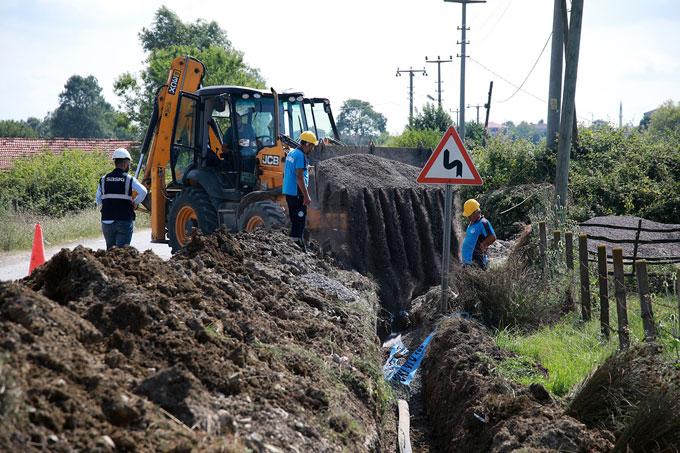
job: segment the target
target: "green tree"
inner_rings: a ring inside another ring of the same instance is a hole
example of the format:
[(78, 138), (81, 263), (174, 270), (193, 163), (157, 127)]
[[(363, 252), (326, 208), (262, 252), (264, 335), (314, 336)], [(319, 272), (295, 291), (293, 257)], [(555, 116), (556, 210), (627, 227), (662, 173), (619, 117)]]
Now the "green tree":
[(676, 104), (671, 100), (667, 100), (652, 113), (649, 124), (649, 128), (652, 133), (664, 133), (680, 131), (680, 101)]
[(122, 108), (133, 126), (143, 130), (149, 120), (153, 108), (154, 96), (158, 88), (165, 83), (172, 60), (177, 56), (190, 55), (202, 61), (206, 68), (206, 75), (203, 81), (204, 86), (217, 85), (239, 85), (257, 88), (265, 88), (265, 82), (258, 70), (250, 67), (244, 62), (243, 53), (233, 48), (227, 37), (226, 33), (215, 21), (207, 22), (200, 19), (193, 23), (185, 23), (172, 11), (163, 6), (157, 11), (153, 24), (149, 29), (144, 28), (139, 36), (142, 47), (148, 52), (145, 68), (138, 77), (128, 72), (121, 74), (114, 83), (114, 92), (122, 99)]
[(350, 144), (357, 145), (364, 145), (379, 138), (386, 131), (386, 118), (380, 113), (375, 111), (369, 102), (356, 99), (348, 99), (343, 104), (340, 109), (337, 122), (337, 127), (343, 141)]
[(202, 49), (215, 46), (231, 49), (231, 44), (226, 33), (215, 21), (207, 22), (201, 18), (193, 23), (184, 23), (177, 14), (165, 6), (161, 6), (156, 13), (151, 27), (142, 29), (139, 36), (144, 51), (150, 52), (175, 46), (187, 46)]
[(483, 142), (485, 132), (483, 125), (475, 122), (466, 122), (465, 129), (465, 147), (468, 149), (473, 149), (481, 146)]
[(441, 140), (442, 136), (442, 132), (430, 129), (416, 129), (407, 127), (401, 135), (390, 137), (385, 145), (392, 147), (417, 148), (427, 148), (434, 149)]
[(101, 93), (101, 88), (94, 76), (83, 77), (75, 74), (67, 80), (63, 91), (59, 96), (59, 106), (54, 113), (51, 126), (52, 134), (57, 137), (94, 138), (112, 137), (108, 122), (113, 108), (106, 102)]
[(440, 107), (435, 107), (433, 104), (427, 103), (423, 108), (422, 112), (418, 113), (412, 120), (410, 126), (411, 128), (419, 130), (432, 130), (444, 132), (453, 124), (453, 122), (449, 114)]
[(35, 138), (38, 136), (35, 130), (28, 125), (27, 122), (23, 121), (7, 120), (2, 120), (0, 123), (0, 137), (12, 137)]

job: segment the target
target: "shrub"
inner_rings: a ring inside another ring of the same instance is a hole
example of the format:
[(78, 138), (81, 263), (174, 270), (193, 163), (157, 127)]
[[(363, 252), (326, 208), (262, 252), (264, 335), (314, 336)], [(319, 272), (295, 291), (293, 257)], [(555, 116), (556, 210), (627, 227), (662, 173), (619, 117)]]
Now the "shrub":
[(428, 129), (421, 130), (406, 128), (402, 134), (397, 136), (391, 137), (387, 141), (386, 146), (393, 147), (420, 148), (429, 148), (433, 149), (440, 143), (442, 136), (442, 132)]
[[(680, 223), (680, 133), (670, 132), (662, 134), (635, 130), (600, 127), (595, 129), (580, 129), (578, 146), (572, 152), (569, 187), (570, 199), (568, 216), (579, 221), (601, 215), (633, 215), (664, 223)], [(463, 197), (468, 198), (499, 189), (546, 182), (553, 183), (555, 171), (555, 154), (546, 150), (544, 142), (537, 144), (522, 140), (514, 141), (506, 137), (493, 137), (486, 146), (472, 150), (473, 160), (485, 183), (481, 188), (473, 186), (463, 189)]]
[(0, 173), (0, 206), (17, 211), (27, 211), (48, 216), (59, 217), (93, 206), (99, 177), (112, 170), (112, 163), (104, 153), (87, 153), (76, 150), (65, 150), (63, 154), (58, 155), (47, 152), (37, 156), (16, 161), (8, 172)]

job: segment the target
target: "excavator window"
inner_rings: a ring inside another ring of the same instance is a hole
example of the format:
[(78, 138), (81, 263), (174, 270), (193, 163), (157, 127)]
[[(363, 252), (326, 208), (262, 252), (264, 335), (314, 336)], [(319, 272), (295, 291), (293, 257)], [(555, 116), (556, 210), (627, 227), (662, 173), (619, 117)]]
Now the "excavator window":
[(183, 93), (180, 97), (180, 104), (175, 126), (171, 150), (171, 162), (172, 178), (174, 182), (180, 182), (188, 167), (193, 164), (195, 156), (196, 146), (196, 110), (197, 100), (194, 96)]
[(275, 146), (276, 140), (274, 133), (274, 98), (258, 96), (236, 98), (234, 105), (234, 124), (225, 135), (225, 141), (229, 141), (229, 136), (233, 136), (234, 145), (238, 152), (240, 163), (240, 178), (243, 188), (254, 188), (257, 182), (256, 167), (256, 155), (259, 150), (265, 147)]

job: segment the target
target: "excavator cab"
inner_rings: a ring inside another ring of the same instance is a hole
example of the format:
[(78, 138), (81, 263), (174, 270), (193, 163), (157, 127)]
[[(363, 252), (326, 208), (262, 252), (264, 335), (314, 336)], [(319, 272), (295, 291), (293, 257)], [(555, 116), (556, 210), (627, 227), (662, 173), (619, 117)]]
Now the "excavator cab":
[(338, 145), (342, 145), (332, 112), (329, 99), (324, 98), (304, 98), (304, 106), (305, 116), (310, 126), (315, 132), (318, 139), (324, 143), (329, 143)]

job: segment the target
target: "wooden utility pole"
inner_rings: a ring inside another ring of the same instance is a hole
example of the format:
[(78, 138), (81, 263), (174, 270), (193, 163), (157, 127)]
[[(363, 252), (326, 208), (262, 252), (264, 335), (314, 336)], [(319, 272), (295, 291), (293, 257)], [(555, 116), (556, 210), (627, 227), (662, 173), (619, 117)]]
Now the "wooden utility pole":
[(557, 134), (559, 129), (562, 83), (563, 57), (564, 34), (562, 18), (562, 0), (554, 0), (554, 4), (552, 34), (551, 57), (547, 122), (547, 147), (553, 151), (557, 151)]
[(493, 81), (490, 81), (487, 103), (483, 104), (486, 110), (485, 116), (484, 131), (483, 137), (482, 146), (486, 146), (486, 141), (488, 134), (488, 127), (490, 111), (492, 94), (493, 85)]
[(566, 208), (567, 202), (568, 178), (570, 160), (572, 129), (574, 122), (576, 83), (577, 79), (583, 9), (584, 0), (573, 0), (571, 6), (571, 14), (567, 47), (564, 90), (559, 133), (556, 176), (556, 202), (558, 207)]

